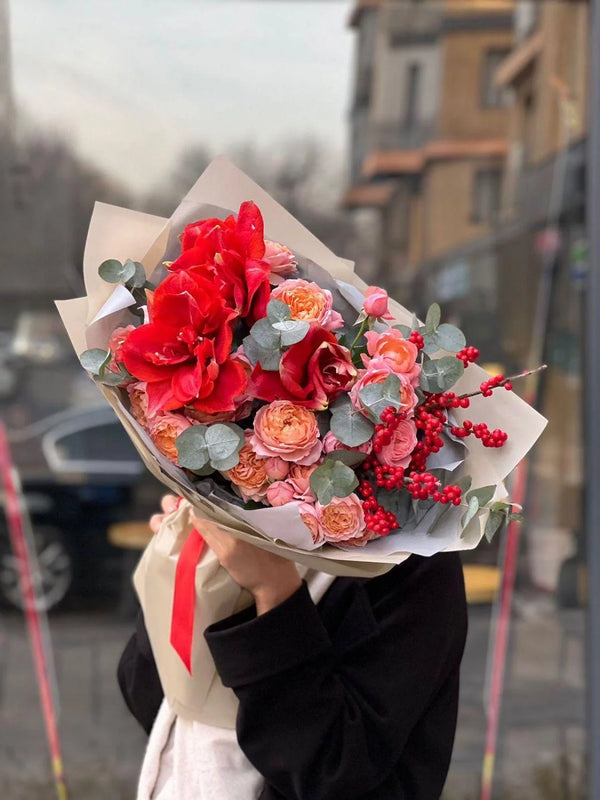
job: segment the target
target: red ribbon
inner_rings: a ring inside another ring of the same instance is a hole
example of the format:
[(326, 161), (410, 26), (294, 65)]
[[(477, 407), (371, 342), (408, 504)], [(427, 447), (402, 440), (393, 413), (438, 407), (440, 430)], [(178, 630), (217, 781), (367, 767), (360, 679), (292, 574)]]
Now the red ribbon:
[(200, 560), (205, 547), (205, 542), (202, 535), (194, 528), (186, 539), (179, 556), (176, 569), (172, 613), (170, 643), (178, 654), (191, 676), (191, 657), (193, 638), (195, 601), (195, 580), (196, 568)]

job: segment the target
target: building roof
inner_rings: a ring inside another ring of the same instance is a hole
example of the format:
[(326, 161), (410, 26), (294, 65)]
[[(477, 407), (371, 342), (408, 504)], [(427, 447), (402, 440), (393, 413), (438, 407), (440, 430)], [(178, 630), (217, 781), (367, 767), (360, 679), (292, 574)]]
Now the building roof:
[(375, 151), (365, 158), (362, 171), (364, 177), (371, 178), (387, 174), (413, 174), (421, 172), (428, 161), (477, 158), (506, 157), (508, 150), (508, 143), (503, 137), (494, 139), (458, 140), (435, 140), (418, 149), (403, 150)]
[(394, 183), (386, 182), (382, 183), (357, 184), (349, 187), (344, 195), (342, 202), (343, 207), (348, 209), (355, 208), (378, 208), (386, 205), (390, 199), (395, 187)]
[(351, 13), (349, 20), (349, 26), (354, 27), (358, 25), (361, 16), (364, 10), (371, 8), (377, 8), (383, 4), (383, 0), (356, 0), (355, 5)]

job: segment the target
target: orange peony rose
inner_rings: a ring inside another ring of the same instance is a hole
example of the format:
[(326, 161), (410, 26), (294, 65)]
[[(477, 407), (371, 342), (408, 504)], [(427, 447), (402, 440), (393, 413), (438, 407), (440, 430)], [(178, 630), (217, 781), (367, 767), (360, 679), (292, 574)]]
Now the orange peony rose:
[(231, 469), (221, 473), (236, 486), (244, 500), (262, 500), (266, 495), (269, 484), (265, 468), (265, 459), (257, 455), (250, 443), (251, 434), (246, 431), (246, 442), (239, 452), (239, 463)]
[(315, 463), (321, 455), (322, 444), (315, 414), (307, 409), (286, 400), (277, 400), (258, 409), (254, 422), (254, 432), (250, 440), (256, 454), (263, 458), (278, 456), (287, 461), (302, 465), (310, 465)]
[(324, 538), (319, 526), (319, 524), (315, 507), (312, 503), (304, 502), (297, 507), (302, 520), (309, 530), (314, 544), (321, 544), (324, 542)]
[(126, 387), (129, 397), (132, 414), (138, 423), (144, 428), (148, 428), (152, 420), (148, 415), (148, 397), (146, 391), (146, 383), (141, 381), (130, 384)]
[(149, 433), (158, 450), (172, 462), (177, 464), (177, 450), (175, 441), (180, 434), (185, 430), (191, 427), (191, 424), (182, 414), (166, 413), (155, 418), (151, 425)]
[[(411, 377), (420, 375), (420, 367), (416, 364), (418, 349), (413, 343), (403, 337), (399, 330), (391, 328), (381, 334), (374, 331), (368, 331), (365, 335), (367, 342), (367, 349), (369, 356), (382, 358), (390, 367), (393, 372), (406, 374)], [(364, 359), (368, 364), (368, 359)]]
[(325, 541), (337, 543), (352, 539), (362, 538), (365, 530), (365, 519), (362, 504), (358, 496), (353, 493), (344, 498), (335, 497), (326, 507), (316, 502), (315, 509), (320, 531)]
[(291, 312), (292, 319), (317, 323), (327, 330), (336, 330), (344, 325), (342, 316), (333, 309), (333, 300), (331, 292), (323, 289), (316, 284), (302, 279), (292, 279), (284, 282), (272, 290), (271, 297), (287, 304)]

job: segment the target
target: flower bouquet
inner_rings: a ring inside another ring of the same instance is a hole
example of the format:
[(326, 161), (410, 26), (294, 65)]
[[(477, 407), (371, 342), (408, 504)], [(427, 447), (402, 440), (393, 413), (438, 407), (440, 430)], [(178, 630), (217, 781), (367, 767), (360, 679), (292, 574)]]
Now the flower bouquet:
[[(439, 305), (431, 306), (424, 323), (389, 298), (383, 289), (365, 286), (346, 261), (338, 258), (226, 159), (217, 159), (206, 170), (169, 221), (98, 203), (91, 222), (84, 262), (87, 297), (56, 303), (82, 363), (114, 409), (151, 472), (192, 506), (197, 516), (261, 547), (330, 574), (375, 576), (411, 555), (474, 548), (485, 534), (490, 537), (515, 510), (507, 500), (503, 481), (540, 435), (546, 421), (514, 394), (508, 378), (491, 378), (474, 363), (479, 355), (456, 327), (442, 322)], [(191, 537), (185, 510), (178, 512), (145, 553), (135, 579), (155, 652), (164, 648), (165, 630), (177, 621), (177, 563), (193, 561), (197, 612), (206, 624), (246, 602), (213, 562), (209, 575), (198, 577), (211, 559)], [(215, 579), (222, 583), (212, 618), (198, 598)], [(152, 566), (159, 556), (170, 563), (169, 591), (156, 600), (156, 586), (164, 569)], [(157, 658), (165, 689), (186, 682), (170, 654), (173, 677)], [(185, 666), (201, 669), (206, 652), (188, 642)], [(193, 716), (199, 705), (196, 694), (178, 705)]]

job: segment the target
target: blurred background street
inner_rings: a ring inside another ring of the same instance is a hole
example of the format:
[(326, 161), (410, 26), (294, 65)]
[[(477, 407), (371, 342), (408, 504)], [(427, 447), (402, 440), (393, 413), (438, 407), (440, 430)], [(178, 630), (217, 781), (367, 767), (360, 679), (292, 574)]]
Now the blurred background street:
[[(511, 374), (547, 362), (543, 378), (514, 387), (532, 398), (551, 424), (527, 462), (525, 499), (492, 800), (583, 800), (586, 796), (586, 650), (587, 554), (583, 518), (585, 362), (583, 338), (588, 270), (586, 211), (590, 4), (584, 0), (213, 0), (63, 0), (0, 0), (0, 412), (21, 477), (36, 548), (42, 610), (48, 611), (61, 711), (59, 725), (68, 785), (73, 798), (132, 798), (145, 738), (123, 705), (115, 680), (117, 659), (132, 628), (135, 606), (129, 577), (148, 536), (147, 522), (164, 489), (146, 472), (120, 425), (76, 360), (52, 301), (84, 294), (81, 267), (89, 217), (95, 200), (168, 216), (214, 155), (225, 153), (337, 253), (355, 262), (358, 273), (421, 315), (434, 300), (481, 352), (480, 363), (491, 373)], [(53, 784), (31, 655), (25, 632), (17, 570), (4, 519), (0, 519), (0, 796), (15, 800), (51, 797)], [(474, 800), (480, 797), (491, 657), (507, 531), (463, 557), (471, 608), (457, 742), (444, 800)]]

